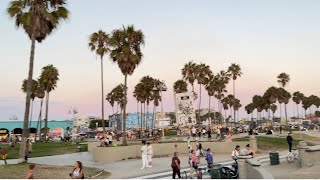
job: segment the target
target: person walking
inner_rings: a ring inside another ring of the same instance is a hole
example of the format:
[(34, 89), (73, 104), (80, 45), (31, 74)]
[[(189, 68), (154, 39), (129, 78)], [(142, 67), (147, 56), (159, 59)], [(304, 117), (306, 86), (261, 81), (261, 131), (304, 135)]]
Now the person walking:
[(289, 152), (293, 151), (292, 150), (292, 145), (293, 139), (291, 135), (291, 133), (289, 133), (286, 139), (287, 139), (287, 142), (289, 146)]
[(198, 178), (198, 173), (197, 168), (198, 170), (198, 165), (199, 161), (198, 160), (200, 159), (198, 159), (194, 150), (191, 150), (191, 167), (192, 165), (190, 172), (190, 178), (194, 177), (193, 176), (193, 170), (195, 170), (197, 175)]
[(76, 161), (75, 166), (72, 172), (70, 173), (69, 174), (72, 179), (84, 179), (84, 173), (82, 167), (83, 169), (82, 162), (78, 161)]
[(280, 135), (282, 135), (282, 134), (283, 129), (281, 125), (280, 128), (280, 133), (279, 131)]
[(210, 169), (212, 167), (213, 163), (213, 158), (210, 148), (208, 148), (207, 151), (206, 155), (207, 167)]
[(7, 164), (6, 157), (7, 159), (7, 153), (5, 149), (0, 147), (0, 153), (2, 157), (2, 159), (3, 159), (5, 164)]
[(177, 174), (178, 176), (178, 178), (181, 179), (180, 168), (181, 170), (180, 165), (180, 161), (178, 157), (179, 153), (178, 152), (174, 152), (174, 156), (173, 156), (171, 165), (173, 172), (172, 177), (174, 180)]
[(30, 164), (29, 166), (29, 170), (28, 170), (26, 179), (34, 179), (33, 175), (34, 167), (35, 169), (35, 164)]
[(219, 127), (217, 129), (217, 134), (216, 139), (221, 139), (221, 131)]
[(209, 128), (207, 132), (208, 136), (208, 141), (211, 141), (212, 136), (211, 135), (211, 128)]
[(195, 141), (196, 135), (196, 128), (193, 126), (191, 130), (192, 136)]
[(141, 148), (142, 157), (141, 155), (142, 159), (142, 165), (141, 169), (142, 169), (146, 168), (148, 164), (147, 157), (147, 150), (146, 141), (144, 140), (142, 141), (143, 145)]
[(147, 167), (152, 167), (152, 162), (153, 152), (153, 148), (150, 142), (148, 142), (147, 145), (147, 159), (148, 163)]

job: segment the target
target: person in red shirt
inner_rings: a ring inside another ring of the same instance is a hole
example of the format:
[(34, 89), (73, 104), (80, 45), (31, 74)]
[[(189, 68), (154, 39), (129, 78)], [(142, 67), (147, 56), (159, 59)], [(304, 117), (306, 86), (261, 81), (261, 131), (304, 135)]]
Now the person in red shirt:
[(172, 163), (171, 165), (173, 172), (172, 178), (175, 179), (176, 175), (178, 175), (178, 178), (181, 179), (180, 168), (180, 161), (178, 157), (179, 152), (178, 154), (178, 152), (174, 152), (174, 155), (172, 159)]

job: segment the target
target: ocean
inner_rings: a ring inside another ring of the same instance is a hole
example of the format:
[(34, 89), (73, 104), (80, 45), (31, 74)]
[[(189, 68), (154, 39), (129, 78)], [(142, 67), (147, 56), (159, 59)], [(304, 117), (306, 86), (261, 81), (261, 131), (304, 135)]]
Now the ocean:
[[(9, 120), (11, 121), (0, 121), (0, 129), (2, 128), (9, 129), (7, 130), (11, 131), (16, 128), (23, 128), (23, 121)], [(66, 121), (48, 121), (48, 128), (52, 129), (51, 130), (55, 128), (60, 128), (67, 129), (65, 128), (69, 127), (73, 129), (73, 121), (68, 121), (64, 120)], [(32, 121), (31, 124), (31, 128), (37, 128), (37, 121)], [(41, 126), (42, 129), (44, 126), (44, 121), (42, 121)]]

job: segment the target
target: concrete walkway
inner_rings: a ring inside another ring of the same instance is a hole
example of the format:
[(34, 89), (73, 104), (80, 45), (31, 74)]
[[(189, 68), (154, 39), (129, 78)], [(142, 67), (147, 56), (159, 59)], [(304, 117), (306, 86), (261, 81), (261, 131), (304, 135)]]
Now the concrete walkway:
[[(83, 165), (87, 167), (93, 167), (107, 171), (111, 173), (110, 178), (116, 179), (123, 178), (129, 178), (143, 176), (158, 173), (164, 172), (171, 171), (171, 158), (173, 157), (157, 158), (153, 159), (152, 168), (143, 169), (143, 170), (140, 169), (142, 164), (141, 160), (128, 160), (109, 163), (94, 162), (92, 159), (92, 154), (88, 152), (83, 152), (79, 153), (70, 154), (62, 155), (50, 156), (44, 157), (30, 158), (29, 161), (31, 163), (62, 166), (69, 165), (73, 166), (75, 163), (75, 161), (79, 161), (83, 162)], [(227, 154), (213, 154), (214, 158), (214, 162), (218, 163), (220, 162), (231, 161), (230, 153)], [(188, 156), (184, 155), (180, 155), (181, 164), (182, 168), (188, 168)], [(18, 163), (18, 160), (8, 160), (8, 164), (14, 164)], [(264, 153), (262, 154), (258, 154), (258, 156), (267, 156), (269, 153)], [(201, 164), (203, 165), (207, 162), (202, 157)], [(286, 154), (288, 152), (281, 152), (280, 155)]]

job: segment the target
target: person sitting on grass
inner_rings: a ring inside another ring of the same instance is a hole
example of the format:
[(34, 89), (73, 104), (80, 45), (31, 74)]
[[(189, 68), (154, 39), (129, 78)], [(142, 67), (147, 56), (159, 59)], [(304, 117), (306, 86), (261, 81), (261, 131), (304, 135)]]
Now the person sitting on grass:
[(82, 163), (80, 161), (76, 161), (75, 167), (71, 173), (69, 173), (70, 177), (73, 179), (84, 179), (84, 175), (83, 171), (82, 167), (83, 169)]
[(26, 179), (34, 179), (33, 174), (35, 166), (35, 164), (30, 164), (29, 166), (29, 170), (28, 170)]
[(7, 153), (5, 149), (0, 147), (0, 153), (2, 157), (2, 159), (3, 159), (5, 164), (7, 164), (6, 157), (7, 159)]

